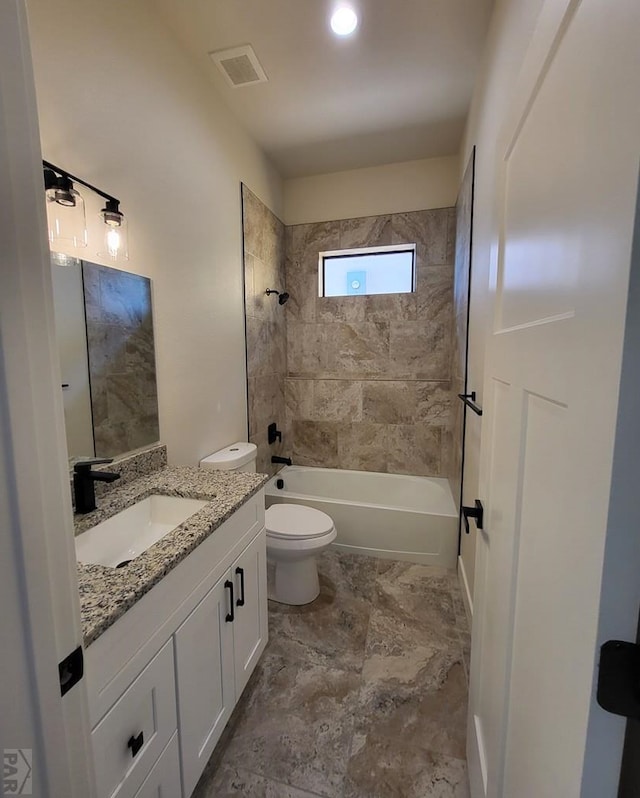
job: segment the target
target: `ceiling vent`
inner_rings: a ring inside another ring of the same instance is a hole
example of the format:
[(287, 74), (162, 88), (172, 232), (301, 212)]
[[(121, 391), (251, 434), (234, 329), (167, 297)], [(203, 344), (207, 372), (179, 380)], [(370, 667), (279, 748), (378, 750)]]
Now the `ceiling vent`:
[(248, 45), (208, 53), (220, 70), (229, 84), (233, 87), (246, 86), (266, 82), (268, 79), (258, 60), (253, 48)]

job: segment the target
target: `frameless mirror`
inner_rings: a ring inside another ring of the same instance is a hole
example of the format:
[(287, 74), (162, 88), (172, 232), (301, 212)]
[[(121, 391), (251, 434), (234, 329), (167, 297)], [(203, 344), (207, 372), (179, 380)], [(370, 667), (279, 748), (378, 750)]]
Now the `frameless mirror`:
[(159, 437), (158, 410), (150, 279), (135, 274), (52, 253), (52, 270), (56, 333), (60, 360), (68, 453), (70, 458), (111, 457), (157, 442)]

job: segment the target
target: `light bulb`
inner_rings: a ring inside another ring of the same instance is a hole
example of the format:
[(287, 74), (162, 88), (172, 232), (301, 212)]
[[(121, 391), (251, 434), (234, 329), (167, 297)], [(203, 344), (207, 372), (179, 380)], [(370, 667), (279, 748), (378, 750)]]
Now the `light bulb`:
[(128, 249), (127, 222), (126, 218), (119, 209), (119, 202), (114, 199), (108, 199), (106, 205), (100, 212), (100, 216), (105, 226), (104, 229), (102, 248), (97, 254), (108, 258), (112, 260), (121, 262), (129, 260)]
[(121, 243), (121, 240), (119, 232), (116, 228), (110, 228), (106, 234), (106, 246), (109, 256), (115, 259), (118, 255)]
[(337, 8), (332, 15), (330, 23), (332, 29), (337, 36), (348, 36), (354, 32), (358, 24), (358, 18), (354, 9), (349, 6), (344, 5)]

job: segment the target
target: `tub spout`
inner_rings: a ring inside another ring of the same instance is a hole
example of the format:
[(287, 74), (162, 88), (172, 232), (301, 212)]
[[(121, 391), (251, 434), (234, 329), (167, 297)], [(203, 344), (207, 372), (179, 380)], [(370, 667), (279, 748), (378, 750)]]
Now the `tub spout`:
[(271, 458), (271, 464), (283, 464), (288, 466), (292, 466), (292, 462), (291, 458), (284, 457), (273, 455)]

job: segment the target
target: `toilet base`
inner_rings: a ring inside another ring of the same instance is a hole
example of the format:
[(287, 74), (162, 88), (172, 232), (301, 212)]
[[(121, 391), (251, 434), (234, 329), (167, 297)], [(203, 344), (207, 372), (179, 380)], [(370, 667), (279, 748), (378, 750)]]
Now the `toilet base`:
[(273, 588), (269, 592), (269, 599), (279, 603), (297, 606), (313, 602), (319, 596), (320, 588), (315, 555), (294, 561), (276, 561)]

